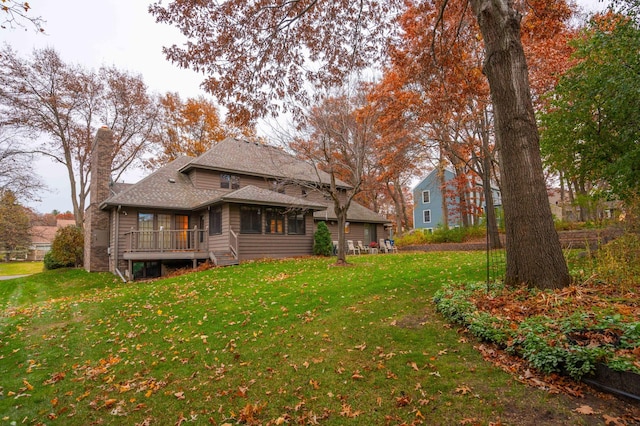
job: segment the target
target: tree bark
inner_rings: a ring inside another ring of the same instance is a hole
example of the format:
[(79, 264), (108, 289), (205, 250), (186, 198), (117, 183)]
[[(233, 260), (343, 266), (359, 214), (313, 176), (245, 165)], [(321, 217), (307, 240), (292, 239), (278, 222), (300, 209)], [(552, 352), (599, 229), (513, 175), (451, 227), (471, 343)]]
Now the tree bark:
[(520, 38), (520, 15), (508, 0), (472, 0), (471, 4), (483, 36), (486, 51), (483, 71), (488, 78), (495, 117), (496, 142), (501, 156), (503, 200), (506, 236), (506, 266), (505, 284), (511, 286), (522, 284), (538, 288), (561, 288), (570, 284), (570, 277), (554, 225), (545, 185), (539, 146), (539, 136), (529, 89), (527, 65)]

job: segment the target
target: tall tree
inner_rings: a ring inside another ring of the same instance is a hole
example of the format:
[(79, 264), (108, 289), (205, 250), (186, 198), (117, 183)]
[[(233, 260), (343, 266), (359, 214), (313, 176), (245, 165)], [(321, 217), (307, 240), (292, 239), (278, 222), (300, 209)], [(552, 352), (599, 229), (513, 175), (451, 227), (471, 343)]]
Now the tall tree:
[(166, 164), (181, 155), (198, 156), (204, 153), (214, 144), (227, 136), (227, 131), (219, 115), (217, 107), (210, 101), (203, 97), (195, 98), (189, 98), (183, 101), (177, 93), (167, 93), (159, 99), (161, 121), (155, 132), (154, 141), (159, 144), (160, 151), (149, 160), (151, 167)]
[(374, 124), (376, 135), (373, 163), (375, 164), (376, 180), (382, 186), (382, 190), (393, 203), (396, 223), (396, 230), (400, 234), (410, 228), (407, 197), (404, 190), (409, 184), (423, 158), (423, 153), (421, 141), (422, 128), (416, 106), (420, 104), (419, 100), (420, 96), (414, 91), (405, 90), (403, 78), (394, 70), (389, 70), (379, 83), (370, 88), (368, 96), (368, 104), (365, 108), (377, 117)]
[(6, 261), (8, 261), (18, 252), (25, 252), (28, 248), (31, 242), (30, 229), (30, 217), (27, 209), (20, 204), (11, 190), (2, 190), (0, 193), (0, 250), (2, 250)]
[(4, 128), (0, 125), (0, 192), (10, 191), (15, 195), (17, 199), (28, 200), (36, 200), (38, 193), (46, 188), (39, 177), (33, 169), (24, 166), (31, 163), (33, 155), (25, 152), (24, 147), (19, 144), (17, 136), (12, 130)]
[[(318, 185), (313, 188), (324, 193), (332, 201), (337, 220), (338, 238), (337, 263), (342, 264), (346, 263), (345, 238), (345, 228), (348, 211), (355, 196), (362, 191), (365, 164), (374, 143), (373, 125), (375, 121), (375, 115), (363, 108), (364, 92), (353, 95), (329, 96), (306, 114), (306, 119), (300, 127), (302, 135), (290, 144), (291, 148), (303, 159), (319, 170), (329, 173), (330, 179), (329, 185)], [(351, 188), (345, 188), (340, 185), (340, 180), (349, 184)]]
[(635, 21), (620, 15), (609, 13), (593, 17), (582, 36), (574, 41), (576, 64), (562, 78), (555, 91), (551, 93), (549, 109), (541, 117), (543, 128), (542, 148), (547, 164), (562, 175), (571, 191), (586, 197), (587, 193), (603, 184), (618, 197), (625, 198), (640, 193), (640, 148), (637, 143), (640, 138), (640, 69), (640, 25)]
[[(103, 67), (97, 72), (64, 63), (56, 51), (52, 49), (35, 50), (29, 59), (20, 58), (10, 47), (5, 46), (1, 53), (3, 60), (0, 64), (0, 110), (3, 124), (29, 132), (31, 138), (23, 138), (22, 142), (33, 152), (50, 158), (66, 168), (70, 186), (73, 209), (77, 225), (82, 227), (86, 199), (89, 191), (88, 177), (91, 145), (97, 128), (103, 124), (109, 127), (114, 131), (115, 146), (113, 170), (115, 180), (147, 149), (150, 136), (156, 121), (156, 106), (140, 76), (135, 76), (111, 67)], [(40, 141), (36, 146), (31, 140)]]
[[(173, 46), (165, 50), (167, 57), (178, 64), (204, 71), (208, 74), (203, 86), (227, 104), (231, 113), (248, 118), (278, 112), (297, 103), (282, 102), (287, 94), (293, 99), (304, 102), (314, 87), (334, 86), (358, 70), (369, 68), (382, 58), (389, 39), (397, 37), (395, 19), (408, 3), (400, 0), (380, 1), (366, 0), (356, 2), (345, 0), (322, 2), (315, 0), (295, 0), (284, 2), (269, 0), (229, 0), (223, 3), (192, 0), (174, 0), (165, 7), (156, 2), (149, 8), (159, 21), (176, 25), (190, 40), (184, 48)], [(484, 72), (489, 82), (495, 120), (496, 139), (503, 163), (508, 164), (503, 170), (503, 197), (507, 235), (507, 284), (513, 285), (522, 283), (543, 288), (566, 286), (570, 280), (548, 202), (540, 157), (538, 135), (528, 80), (527, 65), (520, 37), (521, 33), (519, 5), (509, 0), (471, 0), (471, 6), (485, 44)], [(448, 1), (432, 3), (437, 10), (445, 11)]]

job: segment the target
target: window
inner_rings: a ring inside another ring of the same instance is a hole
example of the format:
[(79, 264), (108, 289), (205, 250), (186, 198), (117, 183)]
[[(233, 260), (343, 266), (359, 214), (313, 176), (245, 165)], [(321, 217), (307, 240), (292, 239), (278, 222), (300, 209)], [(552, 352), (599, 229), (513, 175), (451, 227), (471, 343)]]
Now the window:
[(288, 234), (293, 235), (304, 235), (306, 231), (305, 226), (305, 216), (303, 212), (298, 212), (294, 213), (290, 213), (287, 217)]
[(428, 190), (424, 190), (426, 191), (422, 191), (422, 203), (425, 204), (429, 204), (430, 202), (430, 191)]
[(141, 249), (158, 249), (171, 247), (171, 232), (157, 232), (160, 231), (171, 231), (172, 216), (168, 214), (138, 213), (138, 224), (137, 247)]
[(150, 213), (138, 213), (138, 247), (142, 249), (149, 249), (153, 247), (154, 239), (154, 214)]
[(350, 232), (350, 222), (345, 222), (344, 229), (345, 234), (349, 234)]
[(223, 188), (230, 189), (228, 188), (235, 189), (239, 189), (240, 187), (240, 180), (239, 176), (235, 175), (226, 174), (222, 173), (224, 174), (220, 174), (220, 187)]
[(222, 210), (221, 206), (211, 207), (209, 214), (209, 235), (217, 235), (222, 233)]
[(423, 213), (423, 223), (431, 223), (431, 210), (424, 210)]
[(285, 188), (283, 183), (279, 182), (276, 180), (271, 180), (270, 183), (270, 189), (275, 192), (281, 193), (285, 193)]
[(266, 208), (265, 211), (266, 224), (265, 225), (265, 233), (272, 234), (284, 234), (284, 213), (281, 209), (273, 208)]
[(182, 250), (190, 248), (190, 242), (188, 237), (189, 221), (189, 216), (185, 215), (175, 215), (175, 228), (178, 232), (175, 233), (175, 241), (177, 249)]
[(262, 233), (261, 213), (261, 209), (259, 207), (249, 206), (240, 206), (240, 233)]

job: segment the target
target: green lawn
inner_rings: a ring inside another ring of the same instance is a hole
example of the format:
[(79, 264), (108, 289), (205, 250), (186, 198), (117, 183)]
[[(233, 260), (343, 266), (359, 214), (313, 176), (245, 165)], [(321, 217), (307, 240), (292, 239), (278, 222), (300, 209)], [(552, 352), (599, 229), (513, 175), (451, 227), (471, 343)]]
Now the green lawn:
[(483, 280), (485, 253), (437, 252), (433, 253), (349, 257), (351, 267), (334, 267), (331, 260), (318, 258), (256, 262), (149, 282), (122, 283), (109, 274), (89, 274), (80, 270), (52, 271), (2, 283), (0, 293), (0, 424), (58, 424), (63, 425), (118, 424), (258, 424), (394, 425), (399, 424), (518, 424), (522, 413), (539, 411), (566, 424), (582, 424), (581, 418), (556, 395), (526, 387), (487, 362), (472, 346), (478, 342), (444, 321), (435, 311), (431, 298), (444, 282)]
[(0, 263), (0, 276), (7, 276), (18, 275), (31, 274), (38, 273), (43, 271), (43, 262), (10, 262), (8, 263)]

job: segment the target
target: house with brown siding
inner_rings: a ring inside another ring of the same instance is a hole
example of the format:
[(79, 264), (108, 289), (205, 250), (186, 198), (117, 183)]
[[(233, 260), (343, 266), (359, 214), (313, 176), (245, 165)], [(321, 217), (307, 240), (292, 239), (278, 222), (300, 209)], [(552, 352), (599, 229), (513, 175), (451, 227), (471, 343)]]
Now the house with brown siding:
[[(209, 260), (218, 265), (236, 264), (251, 259), (292, 257), (312, 254), (314, 235), (318, 221), (325, 221), (331, 230), (333, 239), (337, 241), (337, 221), (331, 202), (324, 197), (322, 187), (330, 182), (329, 175), (273, 146), (231, 138), (225, 139), (197, 158), (181, 157), (166, 165), (134, 184), (112, 184), (109, 173), (113, 149), (111, 131), (104, 128), (97, 133), (92, 152), (91, 189), (90, 203), (85, 216), (85, 269), (92, 271), (109, 271), (130, 279), (160, 276), (170, 268), (196, 264)], [(353, 201), (347, 215), (346, 239), (368, 243), (387, 237), (385, 226), (389, 220)], [(338, 180), (338, 187), (346, 193), (350, 186)]]

